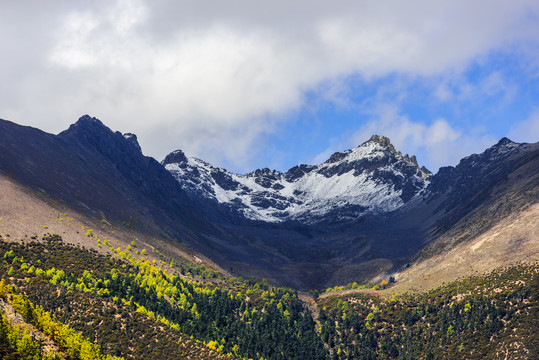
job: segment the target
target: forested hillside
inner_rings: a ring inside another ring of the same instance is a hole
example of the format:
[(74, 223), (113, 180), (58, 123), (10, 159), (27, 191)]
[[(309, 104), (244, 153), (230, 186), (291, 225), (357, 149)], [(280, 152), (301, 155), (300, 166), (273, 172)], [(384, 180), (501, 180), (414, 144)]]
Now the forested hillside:
[(538, 263), (496, 270), (485, 276), (477, 276), (456, 281), (425, 293), (396, 295), (386, 298), (365, 294), (356, 294), (338, 297), (328, 297), (319, 301), (318, 305), (321, 309), (319, 318), (321, 337), (330, 349), (332, 359), (457, 359), (535, 359), (539, 354), (539, 293)]
[[(291, 289), (269, 287), (266, 282), (247, 281), (221, 276), (200, 266), (178, 266), (132, 257), (136, 250), (114, 249), (116, 257), (106, 256), (77, 247), (64, 244), (59, 236), (49, 236), (38, 242), (23, 243), (3, 242), (1, 248), (3, 259), (0, 271), (3, 278), (17, 286), (34, 306), (39, 305), (63, 323), (82, 333), (86, 339), (95, 339), (105, 354), (138, 359), (165, 359), (186, 357), (201, 358), (236, 357), (278, 359), (325, 359), (327, 352), (315, 330), (315, 324), (310, 313)], [(194, 271), (202, 277), (213, 277), (212, 281), (202, 282), (193, 280)]]
[(0, 353), (4, 358), (47, 359), (111, 359), (118, 356), (127, 359), (210, 359), (225, 358), (280, 359), (396, 359), (511, 358), (532, 358), (538, 354), (539, 266), (529, 264), (496, 271), (488, 275), (465, 279), (422, 294), (387, 297), (363, 294), (324, 297), (316, 302), (320, 315), (314, 320), (311, 312), (292, 289), (273, 287), (266, 282), (236, 278), (186, 261), (180, 264), (145, 259), (145, 250), (130, 246), (115, 249), (105, 241), (113, 256), (66, 244), (57, 234), (30, 241), (1, 241), (0, 246), (0, 294), (3, 317), (0, 326)]

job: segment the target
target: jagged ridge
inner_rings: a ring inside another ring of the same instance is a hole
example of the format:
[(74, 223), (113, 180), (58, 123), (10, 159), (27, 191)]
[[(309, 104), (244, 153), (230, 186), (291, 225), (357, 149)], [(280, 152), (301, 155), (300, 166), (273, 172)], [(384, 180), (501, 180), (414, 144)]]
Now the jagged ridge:
[[(539, 144), (515, 144), (506, 139), (481, 154), (468, 156), (456, 167), (442, 168), (434, 177), (419, 168), (414, 158), (397, 152), (386, 137), (375, 136), (357, 148), (334, 154), (321, 165), (299, 165), (283, 173), (264, 168), (245, 175), (235, 175), (199, 160), (186, 157), (181, 150), (170, 154), (162, 165), (175, 164), (186, 180), (180, 182), (158, 162), (142, 154), (134, 136), (113, 132), (96, 119), (85, 116), (59, 136), (0, 120), (0, 172), (23, 185), (84, 212), (114, 223), (126, 223), (138, 231), (163, 234), (167, 240), (178, 239), (222, 266), (244, 276), (265, 277), (275, 282), (299, 288), (310, 288), (371, 279), (379, 274), (398, 271), (423, 249), (423, 257), (451, 249), (456, 244), (465, 243), (490, 227), (501, 218), (526, 207), (537, 200)], [(223, 196), (226, 202), (219, 202), (217, 195)]]
[(244, 175), (233, 174), (224, 169), (213, 166), (199, 159), (186, 157), (181, 150), (174, 151), (165, 158), (162, 163), (176, 178), (184, 190), (194, 195), (213, 200), (249, 219), (271, 222), (280, 222), (286, 220), (298, 220), (305, 223), (315, 222), (331, 212), (339, 211), (339, 220), (350, 220), (367, 213), (389, 212), (397, 209), (424, 190), (428, 184), (428, 177), (432, 175), (425, 167), (419, 168), (415, 156), (403, 155), (394, 148), (387, 137), (375, 135), (370, 139), (354, 149), (335, 153), (325, 162), (318, 166), (301, 164), (290, 169), (284, 173), (266, 168), (257, 170)]

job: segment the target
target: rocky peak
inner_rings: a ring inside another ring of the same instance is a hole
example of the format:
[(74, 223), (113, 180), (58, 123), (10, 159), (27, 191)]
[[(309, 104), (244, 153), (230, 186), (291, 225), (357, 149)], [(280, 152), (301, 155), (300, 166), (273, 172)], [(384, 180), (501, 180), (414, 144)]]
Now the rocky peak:
[(461, 166), (465, 167), (470, 166), (474, 168), (481, 167), (483, 163), (487, 162), (492, 162), (496, 160), (501, 160), (506, 157), (511, 155), (517, 153), (526, 147), (527, 144), (522, 144), (516, 143), (505, 137), (500, 140), (494, 145), (487, 149), (483, 152), (479, 154), (473, 154), (462, 159), (457, 166), (457, 167)]
[(405, 154), (403, 158), (404, 161), (412, 165), (418, 166), (417, 160), (415, 155), (412, 155), (411, 157), (407, 154)]
[(136, 136), (132, 134), (123, 134), (117, 131), (115, 132), (106, 126), (98, 119), (84, 114), (76, 123), (72, 124), (69, 128), (58, 135), (63, 140), (75, 146), (96, 150), (108, 159), (117, 164), (131, 162), (133, 163), (137, 161), (143, 156)]
[(386, 150), (393, 154), (402, 161), (402, 155), (398, 152), (395, 149), (391, 143), (389, 138), (379, 135), (373, 135), (370, 139), (353, 149), (334, 153), (329, 158), (324, 164), (328, 165), (338, 163), (342, 161), (347, 162), (354, 162), (358, 160), (363, 160), (366, 158), (383, 156), (383, 152)]
[(379, 135), (373, 135), (369, 140), (362, 145), (370, 143), (375, 143), (380, 145), (388, 149), (396, 158), (417, 169), (421, 177), (425, 179), (433, 175), (431, 171), (430, 171), (424, 166), (419, 167), (416, 156), (407, 154), (403, 156), (401, 152), (396, 150), (391, 143), (389, 138)]
[(423, 165), (420, 169), (421, 176), (425, 179), (433, 175), (433, 173), (424, 166)]
[(265, 188), (269, 188), (273, 186), (275, 181), (281, 178), (282, 175), (283, 174), (276, 170), (272, 170), (268, 168), (261, 168), (263, 169), (258, 169), (253, 172), (246, 174), (245, 177), (249, 177), (254, 178), (255, 183)]
[(175, 163), (179, 164), (188, 162), (188, 160), (186, 156), (182, 150), (175, 150), (166, 156), (164, 160), (160, 163), (164, 166)]
[(420, 176), (424, 179), (425, 179), (433, 175), (431, 171), (429, 170), (424, 166), (419, 167), (416, 156), (414, 155), (408, 156), (410, 155), (406, 154), (403, 156), (399, 151), (396, 158), (403, 161), (407, 164), (417, 169), (419, 173)]
[(82, 116), (81, 116), (75, 124), (81, 125), (82, 124), (95, 124), (103, 126), (105, 125), (98, 119), (87, 114), (86, 114)]
[(355, 149), (366, 147), (373, 144), (377, 144), (379, 149), (380, 147), (388, 151), (394, 155), (401, 160), (403, 160), (402, 155), (399, 151), (397, 151), (391, 142), (389, 138), (381, 135), (372, 135), (370, 139), (366, 141)]
[(71, 125), (70, 128), (76, 128), (79, 130), (89, 130), (106, 129), (110, 131), (100, 120), (94, 117), (92, 117), (88, 115), (83, 115), (83, 116), (79, 118), (77, 122)]
[(85, 115), (80, 117), (77, 122), (73, 124), (66, 130), (60, 133), (59, 136), (64, 137), (68, 137), (87, 138), (103, 136), (105, 134), (112, 134), (113, 132), (98, 119), (89, 115)]
[(485, 151), (485, 154), (489, 154), (491, 156), (497, 153), (501, 154), (509, 152), (514, 149), (519, 147), (524, 144), (515, 143), (506, 137), (504, 137), (498, 141), (498, 143), (493, 146)]
[(337, 152), (333, 154), (332, 154), (326, 162), (327, 163), (334, 163), (339, 161), (346, 157), (347, 153), (345, 152)]
[(366, 142), (374, 142), (380, 144), (381, 146), (388, 147), (392, 146), (392, 145), (389, 138), (384, 136), (378, 135), (372, 135), (370, 139)]
[(495, 146), (499, 147), (500, 146), (504, 146), (509, 145), (516, 144), (516, 143), (512, 141), (508, 138), (507, 137), (503, 137), (503, 138), (499, 140), (499, 141)]
[(280, 172), (276, 170), (272, 170), (268, 168), (261, 168), (263, 169), (258, 169), (250, 173), (246, 174), (246, 176), (253, 177), (276, 177), (280, 176), (281, 173)]
[[(335, 153), (326, 161), (325, 165), (335, 166), (339, 166), (341, 173), (348, 171), (351, 167), (356, 170), (365, 169), (373, 170), (391, 164), (396, 164), (400, 163), (399, 167), (404, 166), (408, 168), (407, 172), (412, 172), (416, 173), (424, 179), (429, 178), (432, 174), (427, 168), (419, 166), (415, 155), (411, 155), (406, 154), (403, 156), (401, 152), (396, 150), (388, 137), (377, 135), (373, 135), (370, 139), (353, 149), (342, 152)], [(333, 174), (332, 170), (329, 174)]]
[(301, 164), (293, 167), (288, 170), (284, 175), (284, 177), (287, 181), (292, 182), (302, 177), (306, 174), (310, 173), (312, 171), (317, 169), (317, 166), (311, 165)]

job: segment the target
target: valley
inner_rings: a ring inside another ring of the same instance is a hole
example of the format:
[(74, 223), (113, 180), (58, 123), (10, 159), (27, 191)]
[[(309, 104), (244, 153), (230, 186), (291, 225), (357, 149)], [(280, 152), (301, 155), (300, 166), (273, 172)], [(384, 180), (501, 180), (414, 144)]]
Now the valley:
[(321, 165), (299, 165), (283, 173), (263, 168), (240, 176), (175, 150), (160, 163), (144, 155), (134, 135), (114, 132), (97, 119), (85, 116), (58, 136), (0, 120), (0, 251), (1, 299), (0, 352), (3, 358), (70, 359), (209, 359), (222, 358), (255, 359), (410, 359), (493, 358), (528, 359), (539, 353), (537, 335), (539, 238), (538, 234), (539, 144), (517, 144), (505, 138), (481, 153), (467, 156), (457, 166), (442, 168), (435, 175), (419, 165), (415, 157), (401, 154), (386, 137), (374, 136), (356, 148), (334, 154)]

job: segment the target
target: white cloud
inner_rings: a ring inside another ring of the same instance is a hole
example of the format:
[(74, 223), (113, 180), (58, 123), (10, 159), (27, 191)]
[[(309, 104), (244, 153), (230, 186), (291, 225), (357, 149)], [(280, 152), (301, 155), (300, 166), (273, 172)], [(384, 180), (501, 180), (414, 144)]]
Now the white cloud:
[(440, 144), (442, 144), (456, 141), (462, 134), (454, 129), (448, 124), (446, 120), (442, 119), (437, 119), (429, 126), (425, 128), (425, 145), (428, 147), (434, 147)]
[(510, 130), (507, 136), (513, 141), (520, 142), (524, 142), (533, 143), (539, 141), (539, 108), (535, 108), (527, 119), (513, 125)]
[(482, 75), (477, 79), (470, 80), (465, 78), (462, 74), (451, 72), (437, 78), (433, 94), (435, 100), (449, 104), (477, 104), (493, 98), (499, 99), (496, 105), (489, 110), (493, 111), (496, 109), (510, 104), (514, 99), (517, 92), (518, 86), (513, 79), (500, 73), (500, 71), (494, 70), (490, 70), (490, 72)]
[[(271, 2), (231, 1), (196, 2), (184, 1), (101, 1), (92, 2), (61, 2), (54, 6), (38, 2), (32, 12), (21, 2), (5, 2), (0, 5), (0, 14), (10, 14), (12, 19), (0, 19), (0, 36), (6, 52), (14, 54), (14, 58), (4, 59), (0, 75), (9, 88), (0, 90), (0, 115), (15, 121), (41, 127), (48, 131), (60, 131), (82, 114), (89, 113), (99, 117), (112, 128), (137, 133), (146, 153), (161, 158), (172, 149), (180, 147), (192, 154), (207, 158), (212, 156), (247, 164), (254, 145), (266, 134), (273, 132), (279, 121), (286, 121), (286, 114), (305, 105), (305, 93), (324, 83), (331, 84), (326, 94), (338, 103), (340, 95), (347, 93), (332, 81), (355, 74), (366, 80), (398, 72), (422, 76), (461, 71), (471, 62), (507, 45), (527, 41), (536, 43), (539, 23), (533, 19), (539, 12), (539, 2), (530, 0), (494, 1), (343, 1), (332, 2), (320, 1)], [(451, 88), (440, 87), (438, 97), (448, 99), (451, 95)], [(494, 77), (483, 91), (494, 91), (500, 84)], [(33, 49), (30, 58), (27, 52), (17, 50), (25, 42)], [(418, 125), (408, 121), (406, 130), (413, 134)], [(21, 26), (18, 17), (27, 19)], [(23, 25), (35, 30), (29, 32)]]

